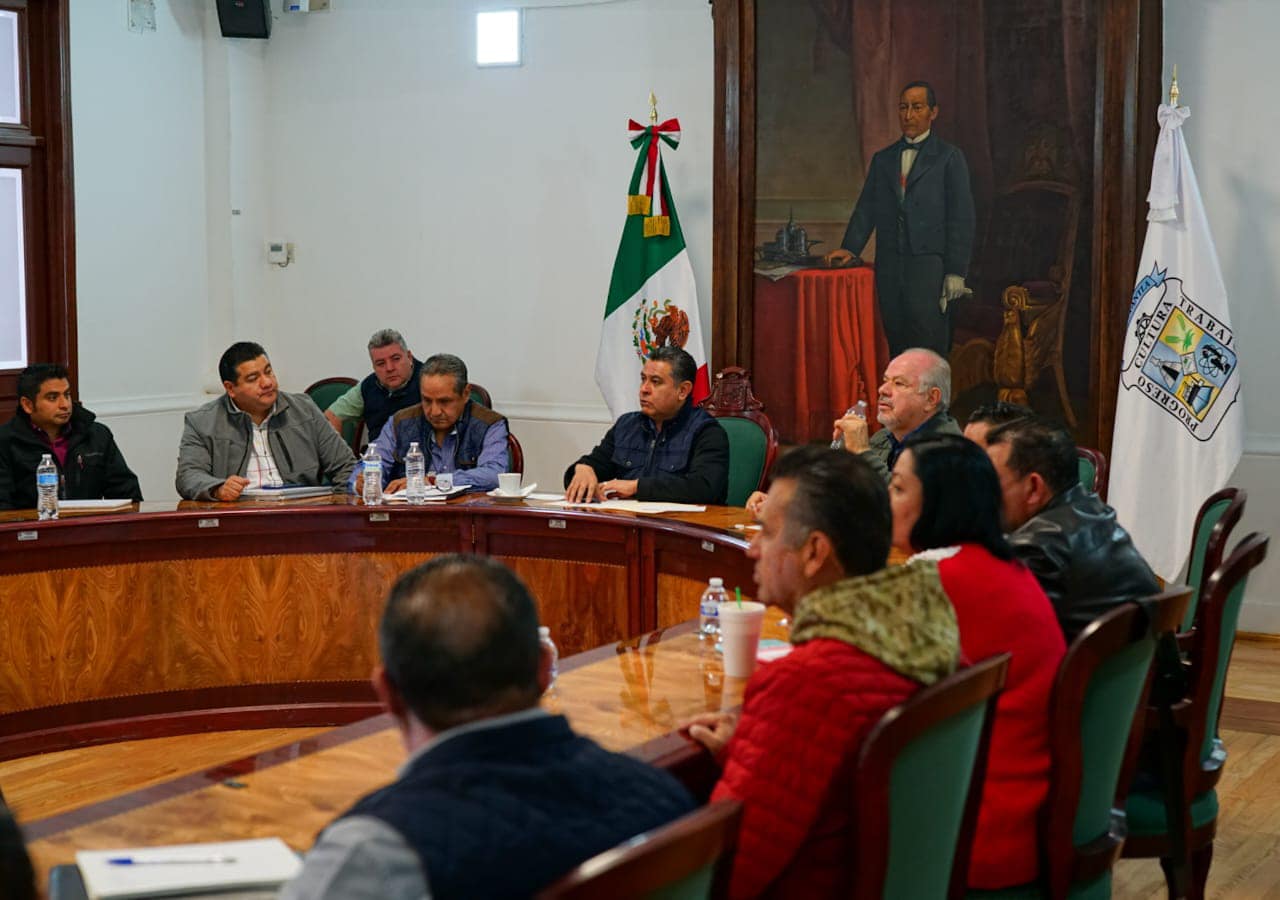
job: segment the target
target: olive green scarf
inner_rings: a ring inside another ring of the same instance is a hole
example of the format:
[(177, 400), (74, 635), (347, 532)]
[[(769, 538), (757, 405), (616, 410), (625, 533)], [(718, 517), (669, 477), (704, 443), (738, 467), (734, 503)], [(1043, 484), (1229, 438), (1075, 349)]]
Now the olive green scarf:
[(959, 653), (958, 627), (954, 610), (941, 585), (936, 562), (921, 560), (909, 565), (895, 566), (864, 576), (848, 578), (808, 593), (797, 606), (790, 641), (797, 645), (816, 638), (828, 638), (845, 642), (870, 655), (897, 672), (928, 686), (955, 671)]

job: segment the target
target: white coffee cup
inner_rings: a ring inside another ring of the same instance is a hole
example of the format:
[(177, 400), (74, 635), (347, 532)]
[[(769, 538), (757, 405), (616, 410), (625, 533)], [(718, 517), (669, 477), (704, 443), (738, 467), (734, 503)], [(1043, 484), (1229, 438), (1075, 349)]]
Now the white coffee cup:
[(444, 471), (436, 473), (436, 486), (437, 490), (443, 493), (448, 493), (454, 488), (454, 476), (452, 472)]
[(522, 477), (520, 473), (500, 473), (498, 476), (498, 489), (500, 493), (510, 495), (520, 494)]
[(765, 607), (762, 603), (750, 601), (736, 602), (719, 603), (718, 612), (720, 635), (723, 651), (723, 665), (725, 677), (746, 678), (752, 674), (755, 666)]

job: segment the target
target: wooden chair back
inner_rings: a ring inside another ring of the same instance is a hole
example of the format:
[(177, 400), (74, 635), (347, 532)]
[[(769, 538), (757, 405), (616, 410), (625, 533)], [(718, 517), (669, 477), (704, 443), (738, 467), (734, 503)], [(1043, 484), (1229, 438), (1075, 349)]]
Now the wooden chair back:
[(1105, 500), (1108, 481), (1108, 463), (1105, 455), (1099, 451), (1091, 448), (1076, 446), (1080, 484), (1088, 491), (1096, 493)]
[(468, 383), (471, 394), (471, 399), (492, 410), (493, 404), (491, 396), (488, 390), (479, 384), (473, 383)]
[(700, 808), (663, 827), (639, 836), (613, 849), (589, 859), (555, 882), (537, 896), (542, 900), (626, 900), (630, 898), (668, 898), (674, 900), (726, 896), (742, 811), (739, 801), (723, 800)]
[(854, 777), (853, 896), (859, 900), (918, 897), (961, 897), (965, 894), (968, 863), (980, 803), (991, 730), (997, 698), (1005, 683), (1010, 654), (1004, 653), (962, 669), (887, 712), (867, 736), (859, 752)]
[(763, 410), (764, 404), (754, 396), (748, 371), (740, 367), (726, 367), (715, 375), (709, 396), (699, 406), (720, 420), (730, 439), (730, 473), (727, 506), (742, 506), (753, 491), (764, 489), (778, 450), (778, 435)]
[(1220, 566), (1231, 534), (1241, 517), (1247, 500), (1246, 491), (1233, 487), (1227, 487), (1210, 495), (1200, 507), (1193, 532), (1187, 581), (1192, 590), (1191, 601), (1180, 629), (1185, 635), (1194, 628), (1200, 598), (1207, 588), (1207, 581)]
[(509, 460), (508, 465), (508, 471), (523, 474), (524, 472), (524, 459), (522, 447), (519, 441), (514, 434), (508, 431), (507, 444)]
[(1149, 674), (1159, 635), (1176, 631), (1191, 591), (1178, 587), (1143, 601), (1123, 604), (1096, 619), (1073, 641), (1058, 670), (1050, 708), (1051, 774), (1049, 795), (1042, 812), (1040, 841), (1042, 877), (1049, 898), (1066, 898), (1074, 885), (1093, 882), (1110, 872), (1124, 841), (1124, 820), (1112, 816), (1113, 807), (1122, 808), (1127, 786), (1122, 775), (1131, 771), (1139, 741), (1129, 739), (1135, 727), (1140, 728), (1150, 682)]

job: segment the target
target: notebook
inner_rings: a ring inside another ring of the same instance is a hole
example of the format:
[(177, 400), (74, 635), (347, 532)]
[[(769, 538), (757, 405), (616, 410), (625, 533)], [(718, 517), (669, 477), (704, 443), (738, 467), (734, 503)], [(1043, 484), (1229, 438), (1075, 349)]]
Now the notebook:
[(239, 498), (249, 500), (263, 500), (278, 501), (327, 496), (333, 493), (333, 486), (323, 485), (286, 485), (279, 487), (246, 488), (241, 494)]
[[(75, 857), (89, 900), (104, 900), (201, 894), (217, 891), (275, 889), (297, 874), (302, 864), (300, 858), (279, 838), (78, 852)], [(118, 864), (119, 860), (129, 860), (129, 864)]]
[(133, 501), (129, 499), (87, 499), (83, 500), (59, 500), (59, 511), (112, 511), (131, 508)]

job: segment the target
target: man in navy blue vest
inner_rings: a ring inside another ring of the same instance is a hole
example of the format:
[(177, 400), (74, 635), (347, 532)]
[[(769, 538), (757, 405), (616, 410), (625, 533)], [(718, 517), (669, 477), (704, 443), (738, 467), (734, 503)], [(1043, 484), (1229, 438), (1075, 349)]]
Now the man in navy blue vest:
[[(498, 475), (508, 470), (508, 427), (505, 417), (471, 400), (467, 366), (458, 356), (437, 353), (422, 363), (419, 381), (420, 402), (394, 414), (373, 443), (381, 458), (385, 491), (394, 492), (405, 487), (405, 458), (415, 441), (425, 455), (428, 471), (452, 472), (454, 484), (477, 490), (492, 490), (498, 486)], [(360, 464), (351, 475), (350, 489), (355, 492), (364, 470)]]
[(379, 628), (381, 664), (373, 674), (374, 687), (399, 728), (409, 756), (394, 783), (363, 798), (321, 834), (298, 877), (283, 889), (282, 898), (375, 898), (528, 897), (586, 859), (693, 810), (693, 799), (672, 776), (575, 734), (563, 716), (549, 714), (537, 704), (551, 677), (551, 656), (540, 647), (536, 606), (525, 585), (504, 565), (485, 557), (447, 554), (404, 574), (392, 588)]
[(640, 411), (623, 414), (591, 453), (582, 457), (565, 472), (566, 499), (573, 503), (618, 498), (700, 504), (724, 504), (728, 492), (729, 447), (727, 434), (712, 415), (693, 405), (690, 398), (697, 367), (690, 353), (668, 344), (655, 350), (643, 366), (639, 395)]
[(381, 329), (373, 334), (367, 345), (373, 372), (332, 403), (324, 412), (326, 419), (340, 434), (345, 420), (365, 419), (366, 441), (371, 442), (376, 439), (385, 423), (394, 413), (420, 402), (419, 381), (422, 363), (414, 358), (401, 333), (393, 329)]

